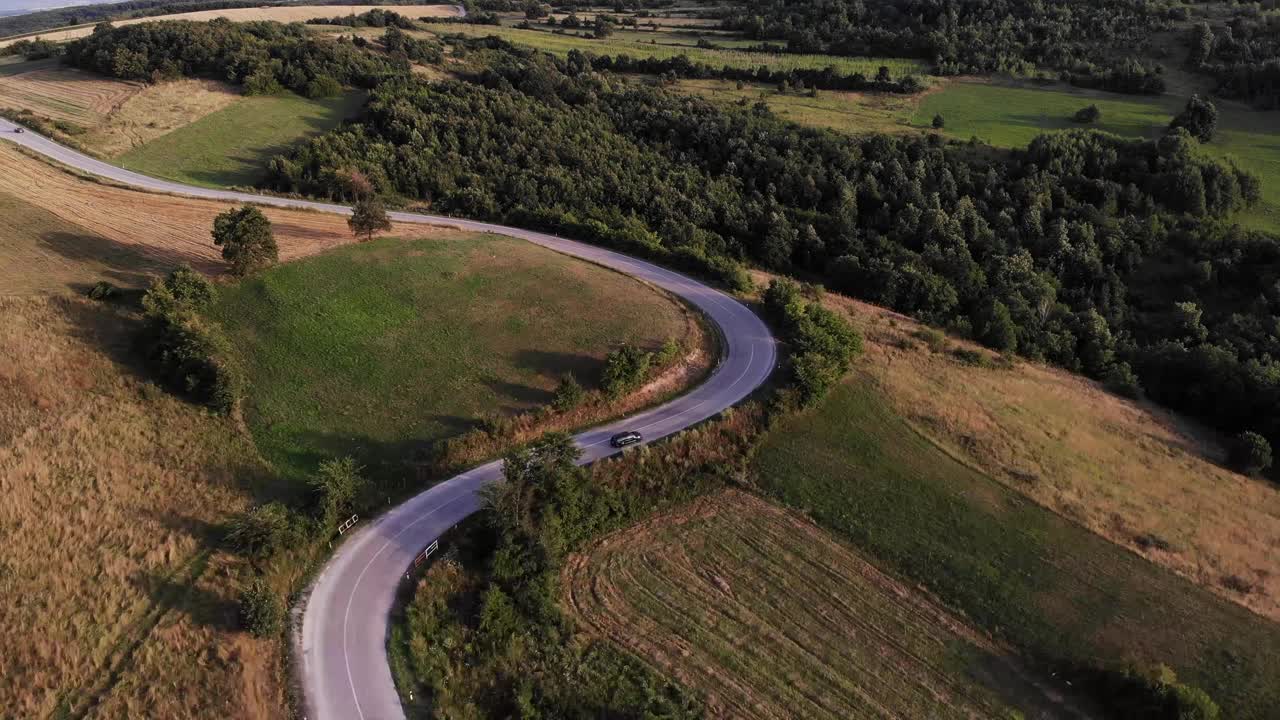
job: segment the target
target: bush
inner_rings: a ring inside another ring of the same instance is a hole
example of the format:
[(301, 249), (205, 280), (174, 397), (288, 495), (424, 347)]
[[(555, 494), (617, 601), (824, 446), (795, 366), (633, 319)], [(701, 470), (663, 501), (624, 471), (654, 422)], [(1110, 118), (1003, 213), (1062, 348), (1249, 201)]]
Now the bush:
[(1243, 473), (1252, 475), (1262, 473), (1271, 467), (1273, 461), (1272, 448), (1267, 439), (1258, 433), (1250, 431), (1241, 432), (1235, 439), (1230, 454), (1230, 463), (1232, 467)]
[(944, 117), (940, 114), (935, 114), (932, 120), (931, 125), (934, 129), (945, 129), (945, 121)]
[(118, 289), (112, 284), (106, 281), (99, 281), (92, 286), (87, 292), (87, 296), (91, 299), (101, 301), (106, 301), (115, 297), (118, 293)]
[(1210, 101), (1201, 98), (1197, 95), (1193, 95), (1189, 100), (1184, 110), (1173, 118), (1169, 126), (1170, 131), (1180, 128), (1184, 128), (1194, 137), (1203, 143), (1209, 142), (1215, 133), (1218, 114), (1215, 106)]
[(1142, 393), (1142, 387), (1135, 373), (1127, 362), (1120, 362), (1111, 366), (1103, 376), (1104, 386), (1110, 391), (1118, 395), (1132, 399), (1138, 399)]
[(361, 474), (363, 469), (350, 457), (323, 461), (309, 483), (315, 494), (321, 522), (326, 526), (335, 525), (338, 519), (354, 509), (356, 504), (367, 485), (367, 479)]
[(239, 596), (239, 615), (243, 628), (258, 638), (270, 637), (279, 633), (282, 627), (285, 611), (281, 599), (262, 578), (256, 578)]
[(313, 79), (306, 85), (304, 93), (306, 97), (314, 99), (334, 97), (342, 93), (343, 88), (333, 77), (322, 75)]
[(1097, 122), (1101, 116), (1101, 111), (1096, 105), (1092, 104), (1081, 109), (1074, 114), (1072, 119), (1077, 123), (1090, 124)]
[(1104, 717), (1120, 720), (1217, 720), (1220, 716), (1220, 710), (1214, 701), (1201, 689), (1179, 682), (1174, 671), (1166, 666), (1160, 665), (1147, 672), (1140, 672), (1130, 668), (1120, 670), (1095, 667), (1070, 669), (1065, 673), (1077, 685), (1094, 697), (1105, 710)]
[(653, 354), (627, 344), (625, 344), (608, 354), (600, 385), (610, 397), (615, 399), (636, 388), (646, 379), (652, 362)]
[(258, 506), (234, 517), (228, 525), (227, 540), (236, 551), (255, 561), (266, 561), (289, 544), (293, 531), (293, 526), (289, 509), (281, 503), (273, 502)]
[(842, 371), (838, 364), (827, 356), (819, 352), (807, 352), (796, 357), (793, 362), (793, 372), (795, 384), (802, 405), (809, 406), (816, 404), (839, 379)]
[(573, 375), (568, 373), (563, 376), (554, 393), (551, 407), (560, 412), (565, 412), (579, 406), (584, 400), (586, 392)]
[(196, 310), (202, 309), (212, 302), (215, 293), (213, 284), (203, 275), (195, 271), (188, 265), (184, 264), (172, 271), (166, 280), (166, 284), (176, 300), (187, 305)]

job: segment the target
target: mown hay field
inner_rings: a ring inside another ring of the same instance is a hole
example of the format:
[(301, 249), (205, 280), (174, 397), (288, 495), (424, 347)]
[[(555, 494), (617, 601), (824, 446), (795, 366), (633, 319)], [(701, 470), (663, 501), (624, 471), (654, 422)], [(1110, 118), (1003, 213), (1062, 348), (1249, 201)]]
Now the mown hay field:
[[(426, 17), (446, 17), (456, 15), (456, 6), (447, 4), (382, 6), (380, 5), (347, 5), (309, 6), (305, 5), (291, 6), (205, 10), (143, 18), (126, 19), (112, 23), (118, 26), (165, 20), (207, 21), (217, 18), (225, 18), (235, 22), (261, 21), (300, 22), (319, 17), (325, 18), (364, 13), (377, 7), (383, 7), (411, 18)], [(4, 47), (23, 38), (38, 38), (58, 42), (71, 40), (91, 34), (93, 30), (92, 24), (62, 29), (55, 29), (27, 35), (0, 39), (0, 47)]]
[(888, 576), (798, 514), (738, 490), (728, 490), (604, 538), (569, 560), (564, 576), (564, 602), (588, 637), (612, 640), (693, 690), (704, 693), (709, 715), (720, 718), (807, 718), (836, 720), (885, 717), (964, 718), (1007, 716), (1016, 707), (1030, 717), (1067, 716), (1021, 672), (1013, 658), (926, 596)]
[(143, 88), (142, 84), (102, 77), (91, 73), (62, 66), (57, 59), (26, 62), (18, 58), (0, 58), (0, 108), (26, 110), (51, 119), (71, 123), (84, 128), (98, 124)]

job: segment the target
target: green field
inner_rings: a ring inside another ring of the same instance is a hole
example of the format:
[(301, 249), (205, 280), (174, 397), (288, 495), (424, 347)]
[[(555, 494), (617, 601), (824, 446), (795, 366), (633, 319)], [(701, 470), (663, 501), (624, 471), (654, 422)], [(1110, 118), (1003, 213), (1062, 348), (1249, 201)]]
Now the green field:
[(1019, 494), (953, 460), (915, 432), (889, 410), (870, 379), (860, 377), (837, 388), (817, 409), (785, 421), (768, 435), (754, 464), (762, 486), (786, 503), (802, 510), (873, 557), (881, 567), (921, 584), (978, 625), (1013, 643), (1032, 657), (1047, 661), (1166, 663), (1184, 680), (1205, 689), (1223, 708), (1223, 718), (1270, 718), (1280, 699), (1280, 627), (1199, 588), (1031, 502)]
[[(1176, 96), (1142, 97), (1078, 90), (1056, 85), (1051, 87), (1013, 86), (974, 82), (957, 82), (923, 98), (910, 123), (918, 127), (927, 127), (935, 114), (943, 115), (947, 134), (963, 140), (974, 136), (1000, 147), (1023, 147), (1041, 132), (1081, 127), (1070, 118), (1078, 109), (1095, 103), (1101, 111), (1101, 120), (1091, 127), (1131, 137), (1157, 137), (1186, 100)], [(1240, 219), (1252, 227), (1280, 233), (1280, 112), (1259, 112), (1231, 103), (1219, 103), (1219, 133), (1205, 148), (1210, 153), (1236, 162), (1240, 167), (1257, 175), (1262, 181), (1263, 202)]]
[(245, 97), (222, 109), (121, 155), (116, 161), (126, 168), (150, 175), (203, 186), (251, 186), (261, 179), (266, 160), (301, 138), (327, 131), (358, 112), (364, 100), (364, 93), (352, 91), (336, 98), (313, 100), (291, 94)]
[(880, 66), (888, 66), (894, 78), (910, 74), (922, 75), (926, 68), (919, 61), (897, 58), (865, 58), (779, 53), (758, 53), (727, 49), (723, 50), (655, 44), (616, 36), (599, 40), (532, 29), (528, 30), (495, 26), (433, 23), (425, 25), (431, 32), (442, 35), (459, 33), (476, 37), (495, 35), (512, 42), (563, 56), (574, 50), (612, 56), (625, 54), (633, 57), (666, 59), (684, 55), (694, 62), (707, 64), (713, 67), (755, 68), (765, 66), (773, 70), (822, 69), (832, 65), (841, 75), (859, 72), (872, 77)]
[(887, 93), (872, 93), (821, 91), (812, 97), (803, 92), (780, 94), (775, 86), (755, 84), (744, 84), (740, 87), (734, 81), (716, 80), (682, 80), (676, 85), (681, 91), (702, 96), (721, 105), (763, 102), (776, 114), (785, 119), (803, 125), (828, 128), (852, 134), (862, 134), (876, 132), (900, 132), (908, 128), (914, 111), (915, 98)]
[(519, 411), (547, 403), (562, 372), (573, 372), (587, 386), (596, 381), (604, 354), (623, 341), (655, 348), (668, 338), (683, 338), (686, 326), (683, 307), (624, 276), (512, 238), (452, 233), (447, 238), (410, 241), (378, 240), (277, 267), (223, 289), (210, 314), (226, 328), (248, 378), (246, 417), (261, 453), (286, 475), (301, 476), (327, 457), (353, 453), (377, 476), (384, 467), (392, 469), (430, 441), (459, 434), (487, 413)]

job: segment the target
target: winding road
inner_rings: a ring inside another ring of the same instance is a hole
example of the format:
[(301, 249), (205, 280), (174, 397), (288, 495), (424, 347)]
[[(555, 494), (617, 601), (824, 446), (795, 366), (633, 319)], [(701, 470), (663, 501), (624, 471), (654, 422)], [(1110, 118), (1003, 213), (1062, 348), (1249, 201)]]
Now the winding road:
[[(307, 720), (395, 720), (405, 717), (389, 668), (386, 652), (390, 613), (397, 591), (415, 557), (442, 533), (481, 507), (480, 489), (501, 477), (500, 460), (471, 469), (420, 493), (380, 517), (351, 531), (314, 581), (305, 604), (300, 632), (295, 635), (296, 665), (304, 693)], [(700, 309), (721, 333), (723, 357), (708, 379), (688, 394), (645, 412), (575, 435), (584, 464), (620, 452), (609, 444), (610, 435), (622, 430), (639, 430), (648, 442), (671, 435), (709, 418), (742, 400), (767, 379), (776, 362), (775, 342), (765, 324), (740, 302), (702, 282), (623, 254), (539, 232), (448, 217), (396, 212), (390, 214), (395, 221), (452, 226), (465, 230), (511, 236), (626, 273), (675, 294)], [(16, 125), (0, 118), (0, 137), (78, 170), (141, 189), (184, 196), (349, 214), (348, 206), (189, 186), (138, 174), (89, 157), (32, 132), (15, 133)], [(583, 308), (583, 312), (608, 312), (608, 308)]]

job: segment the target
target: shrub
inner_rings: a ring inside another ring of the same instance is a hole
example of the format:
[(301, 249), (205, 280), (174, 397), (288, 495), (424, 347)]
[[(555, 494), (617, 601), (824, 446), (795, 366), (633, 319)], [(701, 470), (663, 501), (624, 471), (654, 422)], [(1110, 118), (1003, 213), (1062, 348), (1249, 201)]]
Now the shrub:
[(554, 393), (551, 407), (560, 412), (565, 412), (579, 406), (584, 400), (586, 393), (583, 388), (572, 374), (567, 373), (563, 376)]
[(1135, 373), (1127, 362), (1120, 362), (1111, 366), (1106, 372), (1103, 377), (1104, 386), (1110, 391), (1118, 395), (1132, 399), (1138, 399), (1142, 393), (1142, 387)]
[(811, 406), (821, 399), (832, 386), (839, 380), (841, 369), (831, 358), (819, 352), (805, 352), (793, 360), (793, 372), (795, 383), (802, 405)]
[(115, 297), (118, 293), (118, 289), (112, 284), (106, 281), (99, 281), (92, 286), (87, 292), (87, 296), (91, 299), (101, 301), (106, 301)]
[(335, 524), (337, 519), (353, 509), (367, 486), (367, 479), (361, 474), (363, 469), (350, 457), (323, 461), (308, 483), (315, 494), (321, 522), (327, 526)]
[(293, 530), (289, 508), (280, 503), (272, 502), (253, 508), (234, 517), (229, 523), (226, 537), (230, 545), (238, 552), (256, 561), (266, 561), (289, 544)]
[(184, 303), (197, 310), (202, 309), (212, 302), (215, 293), (213, 284), (203, 275), (195, 271), (188, 265), (184, 264), (172, 271), (166, 280), (166, 284), (178, 302)]
[(1215, 133), (1218, 114), (1215, 106), (1209, 101), (1194, 94), (1189, 100), (1184, 110), (1173, 118), (1169, 126), (1170, 131), (1183, 127), (1194, 137), (1203, 143), (1209, 142)]
[(1267, 439), (1258, 433), (1251, 431), (1241, 432), (1235, 439), (1230, 454), (1230, 464), (1240, 472), (1251, 475), (1263, 472), (1271, 467), (1273, 459), (1272, 449)]
[(239, 615), (243, 628), (258, 638), (269, 637), (278, 634), (282, 626), (285, 612), (281, 599), (262, 578), (256, 578), (239, 596)]
[(931, 125), (934, 129), (945, 129), (945, 121), (944, 117), (940, 114), (935, 114), (932, 120)]
[(1097, 122), (1101, 116), (1101, 111), (1096, 105), (1092, 104), (1077, 111), (1073, 116), (1073, 120), (1078, 123), (1087, 124), (1091, 124)]
[(608, 354), (602, 376), (601, 385), (610, 398), (617, 398), (639, 386), (646, 378), (652, 362), (653, 354), (628, 344), (625, 344)]
[(214, 244), (222, 248), (222, 256), (230, 265), (231, 272), (239, 277), (278, 261), (278, 249), (274, 239), (270, 221), (256, 206), (246, 205), (240, 208), (226, 211), (215, 218), (212, 234)]
[(311, 80), (306, 86), (304, 93), (306, 97), (314, 99), (334, 97), (342, 93), (342, 87), (340, 83), (332, 77), (325, 75), (320, 75)]

